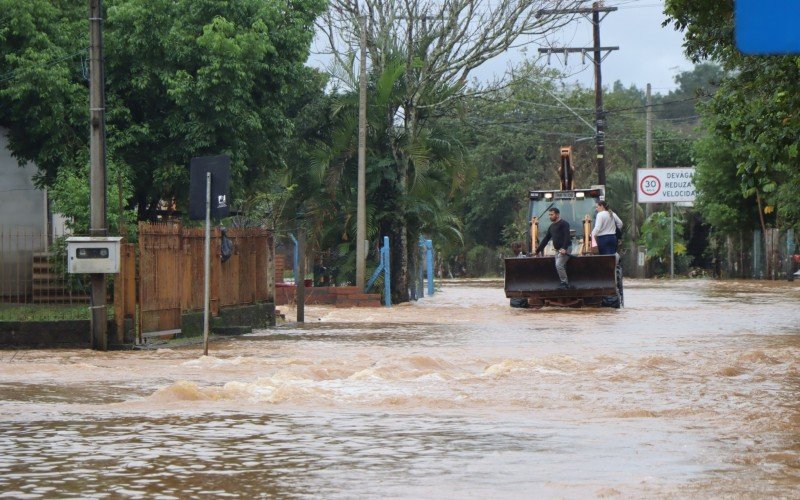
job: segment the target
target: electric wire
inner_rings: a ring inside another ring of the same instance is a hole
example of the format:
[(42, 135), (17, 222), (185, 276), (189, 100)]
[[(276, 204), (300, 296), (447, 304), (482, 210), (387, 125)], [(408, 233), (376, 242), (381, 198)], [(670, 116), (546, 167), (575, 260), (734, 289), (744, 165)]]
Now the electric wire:
[(0, 75), (0, 83), (12, 80), (17, 77), (17, 73), (41, 68), (54, 66), (62, 62), (73, 59), (75, 57), (86, 53), (89, 49), (83, 49), (83, 50), (52, 60), (19, 67)]

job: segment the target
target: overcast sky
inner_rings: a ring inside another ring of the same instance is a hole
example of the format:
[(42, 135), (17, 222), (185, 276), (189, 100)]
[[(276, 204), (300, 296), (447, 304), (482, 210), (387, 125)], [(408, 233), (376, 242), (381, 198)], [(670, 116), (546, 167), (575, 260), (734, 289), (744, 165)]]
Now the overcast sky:
[[(662, 28), (661, 24), (665, 19), (662, 0), (619, 0), (606, 2), (606, 6), (617, 6), (618, 10), (608, 14), (601, 23), (601, 45), (606, 46), (619, 46), (620, 50), (611, 52), (602, 63), (602, 76), (604, 85), (610, 85), (618, 79), (627, 86), (632, 84), (643, 89), (650, 82), (655, 92), (665, 93), (676, 87), (673, 77), (680, 72), (692, 69), (693, 65), (684, 55), (682, 49), (683, 35), (670, 27)], [(592, 26), (588, 20), (578, 21), (567, 33), (572, 41), (569, 45), (592, 47)], [(582, 66), (577, 56), (574, 61), (569, 61), (572, 71), (584, 70), (573, 78), (588, 86), (594, 86), (592, 65)], [(551, 64), (561, 64), (551, 57)]]
[[(665, 94), (676, 87), (673, 76), (683, 71), (691, 70), (693, 65), (683, 54), (682, 47), (683, 35), (669, 27), (662, 29), (661, 24), (665, 18), (663, 11), (663, 0), (606, 0), (605, 5), (619, 9), (607, 14), (601, 23), (601, 46), (619, 46), (619, 50), (611, 52), (602, 62), (602, 76), (604, 87), (608, 88), (618, 79), (626, 86), (634, 85), (643, 89), (647, 83), (652, 83), (653, 93)], [(578, 17), (574, 22), (548, 40), (551, 46), (570, 47), (593, 47), (592, 25), (588, 17)], [(570, 76), (565, 79), (567, 83), (580, 83), (583, 87), (594, 88), (593, 68), (589, 62), (581, 64), (581, 54), (571, 54), (565, 67), (563, 56), (551, 56), (550, 62), (552, 66), (566, 71)], [(501, 76), (512, 66), (520, 63), (526, 56), (519, 51), (511, 51), (484, 64), (471, 75), (481, 81), (489, 81)], [(324, 68), (328, 59), (313, 53), (308, 64)], [(527, 50), (527, 57), (538, 58), (538, 45), (531, 45)]]
[[(601, 23), (601, 46), (618, 46), (619, 50), (613, 51), (604, 59), (601, 67), (604, 87), (609, 87), (618, 79), (626, 86), (634, 85), (643, 89), (647, 83), (652, 83), (653, 93), (665, 94), (676, 87), (674, 76), (683, 71), (691, 70), (693, 65), (682, 53), (683, 34), (668, 27), (662, 29), (661, 24), (665, 18), (663, 11), (663, 0), (617, 0), (604, 3), (609, 7), (618, 7), (617, 11), (608, 13)], [(589, 19), (581, 17), (576, 19), (571, 25), (549, 38), (550, 45), (554, 47), (593, 47), (592, 25)], [(550, 66), (564, 70), (569, 76), (565, 80), (570, 83), (578, 82), (585, 87), (594, 87), (594, 72), (588, 57), (585, 64), (581, 64), (581, 54), (570, 54), (565, 67), (563, 55), (550, 57)], [(511, 52), (489, 62), (474, 73), (480, 80), (501, 74), (511, 65), (525, 57), (520, 52)], [(528, 57), (538, 57), (538, 45), (528, 48)]]

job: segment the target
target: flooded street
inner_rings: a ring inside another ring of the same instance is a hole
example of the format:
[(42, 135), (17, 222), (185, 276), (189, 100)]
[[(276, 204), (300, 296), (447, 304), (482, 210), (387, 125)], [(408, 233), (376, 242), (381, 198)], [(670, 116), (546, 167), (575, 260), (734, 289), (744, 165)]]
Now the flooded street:
[[(199, 345), (129, 352), (57, 351), (0, 351), (0, 497), (148, 497), (179, 498), (195, 496), (366, 497), (655, 497), (796, 497), (800, 481), (800, 284), (783, 282), (651, 281), (627, 281), (625, 309), (510, 309), (500, 281), (449, 282), (433, 297), (387, 309), (306, 307), (306, 321), (212, 343), (205, 358)], [(293, 309), (280, 308), (292, 320)]]

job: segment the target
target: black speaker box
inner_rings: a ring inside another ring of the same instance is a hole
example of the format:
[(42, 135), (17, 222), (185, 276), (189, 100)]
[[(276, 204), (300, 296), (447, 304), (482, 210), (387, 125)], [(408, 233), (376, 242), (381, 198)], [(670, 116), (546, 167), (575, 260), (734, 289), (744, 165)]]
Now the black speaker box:
[(213, 156), (191, 158), (190, 167), (189, 219), (194, 220), (205, 220), (206, 182), (206, 173), (211, 172), (211, 218), (218, 220), (228, 216), (230, 201), (229, 189), (230, 177), (230, 157), (225, 155)]

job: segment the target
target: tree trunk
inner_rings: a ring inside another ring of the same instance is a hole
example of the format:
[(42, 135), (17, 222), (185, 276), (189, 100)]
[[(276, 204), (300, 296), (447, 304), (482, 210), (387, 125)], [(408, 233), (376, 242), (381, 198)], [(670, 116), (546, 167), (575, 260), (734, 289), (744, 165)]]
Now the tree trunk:
[(767, 229), (765, 224), (764, 215), (762, 204), (759, 192), (756, 189), (756, 197), (760, 220), (761, 227), (762, 231), (762, 239), (764, 246), (764, 256), (766, 268), (765, 271), (765, 276), (771, 276), (771, 263), (769, 257), (769, 253), (767, 250)]
[(409, 272), (407, 248), (407, 224), (404, 217), (393, 226), (390, 245), (391, 249), (391, 279), (392, 301), (394, 303), (409, 302), (409, 297), (408, 280)]

